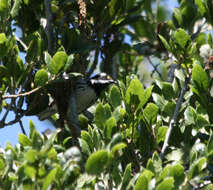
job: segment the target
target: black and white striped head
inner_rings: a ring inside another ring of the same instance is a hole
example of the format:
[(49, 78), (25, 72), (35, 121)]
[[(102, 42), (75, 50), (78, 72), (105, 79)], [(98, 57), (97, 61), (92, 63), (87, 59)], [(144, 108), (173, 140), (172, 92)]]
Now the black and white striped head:
[(111, 84), (116, 84), (116, 81), (111, 78), (110, 76), (105, 73), (99, 73), (89, 79), (89, 84), (90, 82), (91, 87), (93, 87), (98, 95), (100, 95), (101, 91), (108, 87)]

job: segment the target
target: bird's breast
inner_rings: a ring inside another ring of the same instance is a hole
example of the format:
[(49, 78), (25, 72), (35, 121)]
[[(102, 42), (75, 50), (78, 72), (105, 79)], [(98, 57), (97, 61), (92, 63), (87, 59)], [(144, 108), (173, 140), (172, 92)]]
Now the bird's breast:
[(95, 103), (97, 99), (97, 96), (94, 90), (95, 89), (93, 89), (89, 86), (86, 85), (82, 86), (84, 85), (78, 87), (80, 88), (76, 90), (76, 100), (77, 108), (77, 112), (80, 113), (84, 111)]

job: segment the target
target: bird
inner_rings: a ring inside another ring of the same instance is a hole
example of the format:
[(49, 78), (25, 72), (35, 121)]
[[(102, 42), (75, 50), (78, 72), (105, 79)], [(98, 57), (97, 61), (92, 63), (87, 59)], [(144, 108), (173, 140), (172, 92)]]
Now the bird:
[[(80, 114), (84, 112), (90, 107), (95, 104), (95, 103), (100, 96), (101, 92), (105, 90), (109, 85), (113, 84), (117, 84), (117, 81), (113, 80), (110, 76), (105, 73), (97, 73), (99, 74), (95, 74), (93, 77), (87, 78), (83, 77), (77, 80), (73, 89), (75, 93), (77, 114)], [(67, 85), (65, 88), (64, 85), (60, 84), (59, 87), (49, 88), (50, 93), (51, 94), (53, 95), (53, 99), (51, 96), (50, 104), (45, 110), (38, 114), (38, 116), (40, 120), (44, 120), (50, 118), (50, 116), (56, 113), (59, 113), (59, 105), (61, 105), (62, 109), (67, 110), (66, 106), (68, 105), (66, 99), (69, 99), (70, 93), (67, 93)], [(66, 74), (62, 77), (66, 80), (64, 81), (69, 80), (69, 78)]]

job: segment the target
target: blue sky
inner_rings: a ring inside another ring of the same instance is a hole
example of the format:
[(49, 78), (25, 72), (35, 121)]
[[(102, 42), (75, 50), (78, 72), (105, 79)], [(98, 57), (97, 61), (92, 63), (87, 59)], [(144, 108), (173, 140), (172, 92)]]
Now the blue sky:
[[(15, 125), (8, 126), (2, 129), (0, 129), (0, 146), (3, 147), (5, 146), (7, 142), (9, 142), (13, 145), (15, 145), (18, 141), (18, 134), (22, 132), (20, 127), (19, 124), (13, 124)], [(37, 117), (35, 116), (30, 116), (26, 117), (26, 116), (22, 118), (23, 125), (25, 130), (28, 135), (29, 131), (29, 121), (32, 120), (36, 127), (38, 131), (42, 131), (41, 132), (47, 129), (47, 128), (54, 129), (54, 127), (47, 121), (39, 121)], [(178, 6), (177, 0), (164, 0), (163, 2), (166, 4), (168, 4), (168, 6), (171, 10), (175, 7)], [(8, 119), (11, 120), (13, 119), (14, 115), (11, 113), (9, 113)], [(17, 31), (16, 33), (20, 38), (21, 34), (21, 31)], [(24, 61), (24, 54), (21, 54), (20, 56)], [(2, 114), (0, 114), (0, 119), (2, 116)]]

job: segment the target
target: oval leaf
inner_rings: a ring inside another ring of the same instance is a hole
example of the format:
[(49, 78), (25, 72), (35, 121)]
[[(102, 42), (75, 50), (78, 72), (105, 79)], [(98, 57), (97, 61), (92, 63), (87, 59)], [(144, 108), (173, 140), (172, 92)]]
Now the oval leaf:
[(36, 86), (41, 86), (45, 85), (48, 80), (48, 74), (46, 70), (45, 69), (41, 69), (36, 72), (34, 81)]
[(186, 31), (182, 29), (178, 29), (175, 33), (174, 35), (176, 42), (181, 46), (179, 47), (185, 48), (185, 47), (190, 39), (190, 37), (186, 32)]
[(192, 70), (192, 78), (194, 86), (199, 92), (204, 92), (202, 91), (206, 92), (208, 89), (209, 85), (209, 81), (208, 76), (207, 74), (201, 66), (197, 64), (195, 64)]
[(61, 71), (65, 65), (67, 61), (67, 55), (64, 51), (60, 51), (58, 52), (53, 56), (52, 61), (49, 67), (50, 72), (53, 74), (58, 74), (60, 70)]
[(97, 175), (101, 173), (104, 169), (107, 164), (109, 156), (108, 157), (108, 152), (105, 150), (100, 150), (96, 152), (95, 152), (92, 154), (91, 154), (86, 163), (86, 172), (90, 174)]

